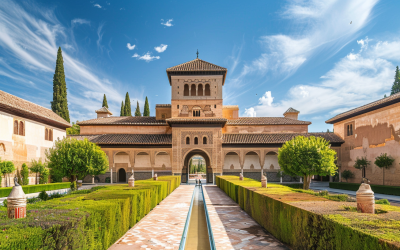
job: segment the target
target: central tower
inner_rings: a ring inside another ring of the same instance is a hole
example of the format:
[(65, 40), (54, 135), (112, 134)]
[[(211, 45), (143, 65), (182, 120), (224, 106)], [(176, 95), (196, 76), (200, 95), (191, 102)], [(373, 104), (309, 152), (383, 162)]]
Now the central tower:
[(197, 59), (166, 69), (171, 88), (171, 117), (176, 118), (180, 117), (201, 118), (211, 117), (218, 118), (222, 118), (223, 98), (223, 87), (227, 73), (227, 69), (196, 58)]

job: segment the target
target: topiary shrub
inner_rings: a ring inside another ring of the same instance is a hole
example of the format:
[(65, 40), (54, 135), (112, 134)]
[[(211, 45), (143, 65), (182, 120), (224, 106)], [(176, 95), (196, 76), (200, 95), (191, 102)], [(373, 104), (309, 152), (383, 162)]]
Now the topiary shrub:
[(42, 190), (44, 191), (41, 191), (38, 197), (39, 198), (44, 201), (47, 201), (49, 197), (49, 196), (46, 191)]
[(345, 170), (341, 173), (341, 177), (345, 179), (347, 183), (348, 182), (348, 178), (349, 179), (355, 178), (354, 177), (353, 171), (352, 173), (350, 170)]

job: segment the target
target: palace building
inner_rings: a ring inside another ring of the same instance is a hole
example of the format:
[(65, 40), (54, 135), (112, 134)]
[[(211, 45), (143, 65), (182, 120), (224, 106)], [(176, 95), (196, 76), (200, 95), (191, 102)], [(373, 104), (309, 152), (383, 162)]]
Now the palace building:
[[(104, 182), (107, 177), (112, 178), (112, 182), (126, 182), (134, 170), (135, 179), (146, 179), (151, 177), (154, 172), (159, 175), (182, 175), (182, 182), (188, 181), (189, 161), (194, 156), (202, 156), (205, 160), (207, 175), (207, 182), (213, 182), (216, 175), (239, 175), (242, 171), (244, 176), (260, 180), (262, 172), (266, 175), (269, 181), (280, 181), (277, 174), (280, 169), (277, 157), (277, 153), (282, 144), (298, 135), (323, 137), (328, 140), (333, 148), (339, 151), (343, 140), (333, 133), (308, 133), (308, 127), (312, 122), (298, 120), (299, 111), (289, 107), (282, 117), (239, 117), (239, 107), (235, 105), (223, 106), (223, 91), (228, 69), (197, 59), (167, 69), (166, 71), (171, 90), (171, 104), (157, 104), (155, 117), (121, 117), (113, 116), (107, 108), (103, 107), (96, 111), (97, 118), (80, 122), (81, 134), (75, 138), (87, 138), (101, 147), (107, 155), (109, 160), (109, 172), (97, 177), (99, 182)], [(91, 177), (87, 176), (84, 181), (91, 182)], [(286, 176), (283, 181), (290, 181), (290, 177)]]

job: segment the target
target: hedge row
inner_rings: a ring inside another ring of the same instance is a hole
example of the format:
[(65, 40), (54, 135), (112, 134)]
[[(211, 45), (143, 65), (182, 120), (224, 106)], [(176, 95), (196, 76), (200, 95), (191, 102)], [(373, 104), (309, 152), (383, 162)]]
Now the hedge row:
[[(42, 184), (34, 185), (30, 185), (22, 186), (23, 190), (24, 190), (25, 194), (40, 192), (44, 190), (44, 191), (48, 191), (60, 189), (70, 188), (70, 183), (68, 182), (65, 182), (61, 183)], [(0, 197), (7, 197), (10, 193), (12, 189), (12, 187), (6, 187), (4, 188), (0, 188)]]
[(88, 193), (71, 194), (64, 197), (27, 205), (27, 218), (16, 220), (7, 219), (6, 208), (0, 208), (0, 249), (107, 249), (141, 219), (163, 199), (180, 185), (180, 176), (162, 176), (156, 181), (148, 180), (135, 182), (135, 187), (131, 188), (126, 184), (114, 185), (108, 185), (101, 189)]
[[(376, 193), (382, 194), (395, 195), (400, 196), (400, 187), (398, 186), (393, 186), (375, 185), (371, 184), (371, 189)], [(354, 183), (336, 182), (330, 182), (329, 185), (330, 188), (341, 189), (345, 190), (356, 191), (359, 189), (360, 185), (359, 183)]]
[[(293, 197), (293, 191), (288, 187), (280, 185), (269, 184), (269, 189), (261, 188), (261, 183), (247, 178), (243, 181), (239, 181), (237, 177), (229, 176), (217, 176), (216, 183), (224, 192), (240, 205), (241, 208), (245, 211), (256, 221), (279, 240), (291, 246), (295, 249), (399, 249), (399, 242), (391, 242), (364, 232), (360, 229), (356, 229), (341, 223), (340, 215), (324, 215), (318, 214), (299, 208), (288, 203), (289, 197)], [(303, 194), (307, 201), (312, 201), (311, 195)], [(300, 194), (296, 193), (297, 198)]]

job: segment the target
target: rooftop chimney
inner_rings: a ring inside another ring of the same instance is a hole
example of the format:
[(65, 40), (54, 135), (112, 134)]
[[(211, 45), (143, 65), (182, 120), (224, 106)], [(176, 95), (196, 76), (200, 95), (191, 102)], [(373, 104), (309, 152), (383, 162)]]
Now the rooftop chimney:
[(283, 114), (284, 116), (284, 117), (292, 119), (298, 120), (298, 114), (300, 113), (299, 111), (294, 109), (291, 107)]
[(109, 117), (113, 114), (107, 109), (109, 108), (103, 107), (100, 109), (95, 111), (97, 114), (97, 118), (108, 117)]

